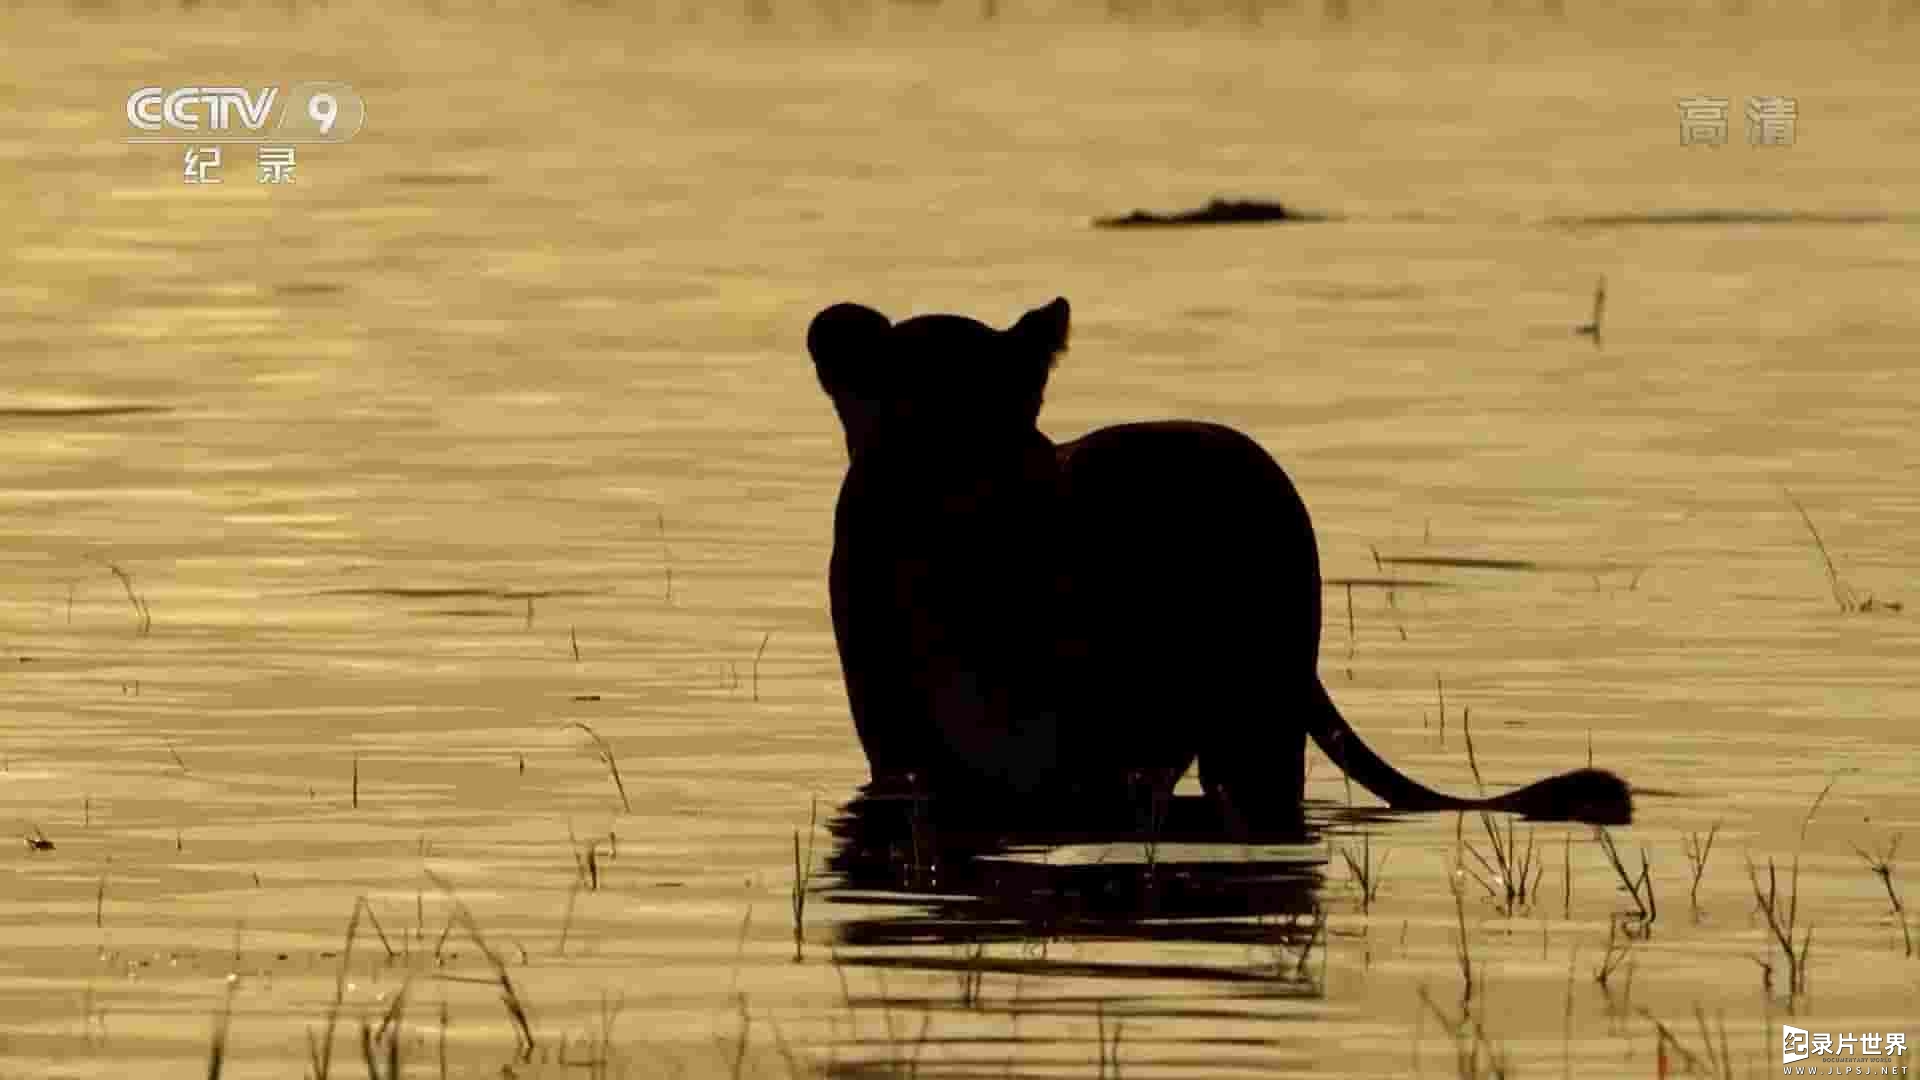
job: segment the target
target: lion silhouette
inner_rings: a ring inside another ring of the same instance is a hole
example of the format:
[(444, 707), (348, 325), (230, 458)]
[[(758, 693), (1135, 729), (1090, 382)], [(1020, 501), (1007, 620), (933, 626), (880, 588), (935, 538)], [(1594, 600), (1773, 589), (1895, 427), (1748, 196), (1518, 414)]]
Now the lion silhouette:
[(1237, 831), (1300, 821), (1307, 735), (1351, 778), (1398, 811), (1494, 809), (1540, 819), (1619, 824), (1631, 821), (1631, 789), (1616, 775), (1587, 767), (1486, 799), (1455, 798), (1414, 781), (1366, 746), (1333, 704), (1317, 672), (1323, 593), (1315, 537), (1307, 509), (1281, 466), (1248, 435), (1215, 423), (1180, 421), (1118, 424), (1057, 445), (1036, 426), (1049, 375), (1067, 346), (1070, 307), (1058, 298), (1001, 331), (960, 315), (925, 315), (896, 323), (868, 307), (845, 302), (822, 309), (808, 327), (807, 348), (843, 428), (850, 460), (837, 502), (829, 577), (833, 625), (855, 728), (876, 786), (899, 785), (1024, 813), (1076, 813), (1149, 794), (1164, 798), (1196, 759), (1202, 787)]

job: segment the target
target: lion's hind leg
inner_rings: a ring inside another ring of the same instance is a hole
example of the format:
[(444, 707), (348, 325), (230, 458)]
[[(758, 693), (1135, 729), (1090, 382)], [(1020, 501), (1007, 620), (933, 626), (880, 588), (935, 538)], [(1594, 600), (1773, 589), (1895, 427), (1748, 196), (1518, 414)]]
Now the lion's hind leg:
[(1227, 829), (1236, 836), (1298, 832), (1303, 825), (1304, 773), (1306, 734), (1303, 726), (1274, 720), (1269, 709), (1243, 707), (1218, 709), (1200, 721), (1203, 727), (1198, 761), (1201, 786), (1217, 808)]

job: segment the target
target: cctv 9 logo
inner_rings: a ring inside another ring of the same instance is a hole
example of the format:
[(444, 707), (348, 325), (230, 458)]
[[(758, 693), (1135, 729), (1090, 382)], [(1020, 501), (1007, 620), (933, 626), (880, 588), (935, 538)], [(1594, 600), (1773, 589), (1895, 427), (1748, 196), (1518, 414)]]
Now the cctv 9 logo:
[(265, 87), (254, 90), (237, 87), (142, 87), (127, 98), (126, 115), (130, 126), (143, 134), (132, 141), (182, 142), (188, 137), (207, 142), (346, 142), (364, 125), (366, 110), (364, 101), (349, 85), (339, 82), (310, 82), (291, 85), (283, 95), (279, 87)]

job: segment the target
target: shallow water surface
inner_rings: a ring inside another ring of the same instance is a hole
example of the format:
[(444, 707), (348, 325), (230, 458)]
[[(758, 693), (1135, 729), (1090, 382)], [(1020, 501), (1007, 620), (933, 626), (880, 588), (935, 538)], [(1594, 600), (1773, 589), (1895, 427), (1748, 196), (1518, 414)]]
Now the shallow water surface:
[[(1376, 18), (1331, 32), (1308, 20), (1133, 27), (1060, 19), (758, 29), (571, 11), (434, 18), (341, 5), (303, 16), (6, 14), (0, 233), (0, 803), (20, 833), (0, 895), (0, 1074), (31, 1076), (204, 1076), (215, 1020), (232, 1003), (226, 1076), (296, 1076), (332, 1014), (337, 1072), (359, 1074), (361, 1026), (396, 1010), (409, 1075), (613, 1075), (1383, 1075), (1457, 1070), (1463, 933), (1484, 1046), (1526, 1074), (1655, 1076), (1664, 1023), (1673, 1071), (1707, 1051), (1695, 1014), (1723, 1018), (1735, 1073), (1773, 1068), (1788, 976), (1746, 870), (1799, 857), (1799, 929), (1815, 932), (1798, 1026), (1920, 1035), (1920, 968), (1867, 861), (1919, 823), (1918, 445), (1914, 73), (1900, 33), (1705, 20), (1674, 29)], [(1238, 847), (1166, 833), (1002, 851), (949, 830), (921, 852), (909, 808), (868, 806), (826, 615), (825, 568), (842, 448), (801, 346), (812, 313), (849, 297), (899, 315), (955, 309), (1001, 324), (1058, 294), (1074, 301), (1075, 331), (1042, 420), (1060, 438), (1115, 420), (1194, 415), (1243, 426), (1285, 463), (1315, 515), (1328, 587), (1321, 674), (1366, 739), (1430, 784), (1473, 791), (1465, 734), (1489, 789), (1594, 761), (1639, 787), (1639, 820), (1610, 834), (1636, 876), (1645, 857), (1658, 911), (1640, 920), (1591, 829), (1517, 826), (1539, 878), (1506, 910), (1479, 818), (1390, 818), (1318, 761), (1310, 844)], [(352, 144), (304, 149), (293, 186), (255, 185), (234, 152), (222, 187), (182, 185), (177, 150), (120, 144), (127, 90), (214, 82), (345, 79), (369, 99), (369, 124)], [(1198, 229), (1093, 230), (1099, 215), (1200, 206), (1213, 196), (1274, 197), (1337, 221)], [(1701, 91), (1735, 98), (1731, 146), (1680, 147), (1676, 99)], [(1796, 146), (1742, 146), (1741, 96), (1798, 95)], [(1848, 586), (1874, 610), (1841, 613), (1797, 498)], [(794, 963), (795, 837), (810, 889)], [(1575, 335), (1607, 278), (1603, 344)], [(1696, 889), (1685, 850), (1718, 826)], [(519, 1054), (502, 972), (535, 1041)]]

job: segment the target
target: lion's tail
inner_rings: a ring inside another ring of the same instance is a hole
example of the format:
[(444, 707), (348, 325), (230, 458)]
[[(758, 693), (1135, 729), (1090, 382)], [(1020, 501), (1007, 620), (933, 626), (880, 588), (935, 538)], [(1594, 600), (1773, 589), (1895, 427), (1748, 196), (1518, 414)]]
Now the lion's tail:
[(1316, 677), (1313, 700), (1309, 705), (1308, 731), (1319, 748), (1349, 777), (1396, 810), (1424, 811), (1474, 808), (1483, 805), (1483, 801), (1457, 798), (1428, 788), (1396, 768), (1365, 743), (1346, 720), (1328, 694), (1322, 682)]
[(1538, 819), (1579, 821), (1605, 825), (1629, 825), (1633, 816), (1631, 787), (1614, 773), (1589, 767), (1554, 775), (1497, 796), (1470, 800), (1435, 791), (1406, 776), (1365, 744), (1340, 713), (1317, 678), (1308, 729), (1315, 742), (1342, 771), (1396, 810), (1421, 811), (1482, 809), (1515, 813)]

